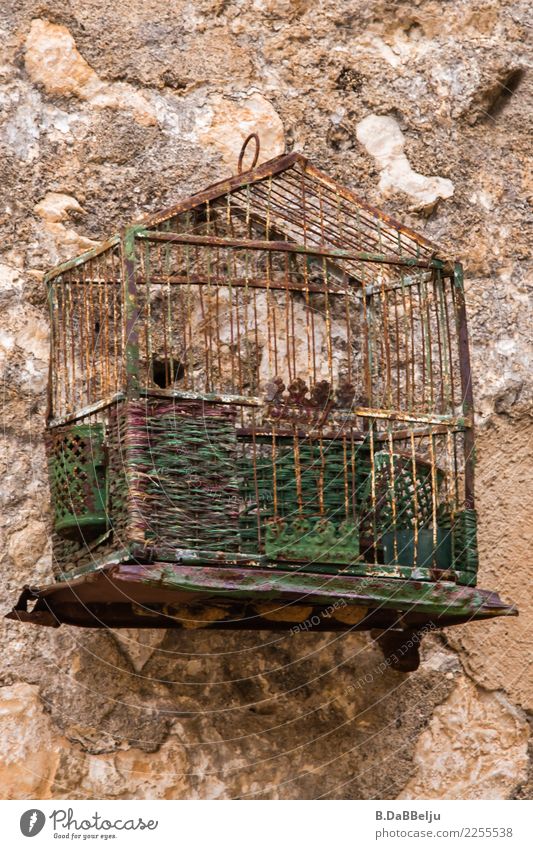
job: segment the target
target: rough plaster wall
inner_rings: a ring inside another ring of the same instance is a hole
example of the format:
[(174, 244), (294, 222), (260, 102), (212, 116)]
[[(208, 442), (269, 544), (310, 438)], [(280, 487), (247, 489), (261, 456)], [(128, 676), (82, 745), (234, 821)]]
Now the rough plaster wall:
[(532, 489), (527, 282), (531, 270), (525, 221), (532, 194), (526, 147), (532, 111), (531, 72), (525, 51), (528, 2), (496, 0), (433, 2), (274, 0), (130, 0), (126, 16), (102, 0), (3, 0), (0, 11), (1, 64), (0, 69), (0, 357), (3, 393), (1, 519), (2, 611), (9, 608), (21, 583), (49, 581), (48, 499), (42, 443), (48, 328), (41, 278), (44, 270), (142, 214), (172, 202), (233, 171), (242, 137), (257, 128), (263, 141), (263, 159), (290, 147), (305, 151), (317, 165), (442, 245), (465, 263), (478, 417), (478, 484), (481, 519), (481, 583), (520, 603), (521, 618), (463, 627), (426, 639), (420, 671), (406, 677), (382, 667), (380, 654), (367, 636), (121, 632), (37, 629), (3, 621), (0, 693), (0, 786), (7, 797), (55, 797), (473, 798), (532, 797), (527, 770), (528, 713), (533, 701), (528, 650), (532, 620), (528, 541)]

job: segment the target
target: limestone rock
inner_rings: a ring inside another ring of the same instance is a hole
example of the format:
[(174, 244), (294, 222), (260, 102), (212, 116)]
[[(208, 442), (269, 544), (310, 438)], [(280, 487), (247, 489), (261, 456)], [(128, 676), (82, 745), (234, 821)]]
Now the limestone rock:
[(376, 115), (371, 114), (357, 124), (357, 139), (375, 159), (380, 172), (380, 188), (384, 195), (393, 191), (399, 191), (409, 196), (414, 203), (413, 208), (419, 211), (430, 211), (438, 200), (452, 197), (454, 190), (453, 182), (447, 179), (439, 177), (426, 177), (413, 170), (404, 152), (405, 140), (397, 121), (392, 116)]
[(421, 798), (430, 799), (505, 799), (526, 776), (528, 760), (527, 756), (528, 726), (525, 717), (504, 698), (500, 694), (483, 691), (463, 677), (446, 702), (435, 709), (429, 728), (419, 738), (414, 756), (419, 771), (397, 798), (405, 799)]
[[(282, 121), (270, 102), (258, 92), (249, 96), (236, 98), (218, 95), (212, 96), (208, 103), (208, 116), (204, 128), (199, 131), (199, 139), (204, 144), (213, 146), (220, 151), (225, 165), (230, 166), (230, 173), (236, 173), (239, 154), (244, 141), (250, 133), (255, 132), (260, 136), (261, 147), (258, 164), (284, 152), (284, 134)], [(254, 152), (254, 145), (252, 141), (247, 151), (247, 158), (243, 164), (243, 170), (250, 166)]]
[(12, 686), (0, 688), (0, 747), (1, 751), (0, 784), (2, 791), (2, 798), (15, 799), (36, 799), (49, 797), (60, 754), (61, 744), (51, 731), (48, 717), (44, 714), (37, 687), (24, 683), (20, 683)]
[(153, 109), (145, 97), (128, 84), (117, 83), (109, 84), (101, 79), (80, 54), (71, 33), (65, 26), (54, 24), (44, 19), (33, 19), (26, 41), (25, 66), (32, 80), (43, 86), (49, 95), (68, 97), (73, 96), (89, 101), (95, 106), (117, 109), (121, 108), (130, 110), (139, 124), (150, 125), (156, 121)]

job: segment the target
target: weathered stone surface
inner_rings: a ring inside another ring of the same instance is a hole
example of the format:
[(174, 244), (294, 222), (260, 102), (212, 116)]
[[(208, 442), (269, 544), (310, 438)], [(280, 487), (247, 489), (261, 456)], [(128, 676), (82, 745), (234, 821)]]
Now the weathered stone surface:
[[(4, 0), (0, 9), (2, 64), (0, 68), (0, 364), (3, 397), (0, 471), (2, 611), (10, 608), (22, 583), (50, 580), (48, 484), (41, 440), (47, 371), (48, 323), (42, 276), (50, 265), (99, 240), (146, 212), (155, 211), (234, 171), (243, 138), (258, 128), (262, 144), (261, 161), (286, 149), (301, 149), (321, 168), (428, 237), (465, 263), (479, 436), (478, 469), (482, 584), (521, 604), (521, 618), (467, 626), (425, 639), (421, 669), (406, 678), (384, 666), (378, 648), (364, 635), (207, 634), (200, 631), (113, 634), (70, 629), (44, 630), (3, 621), (0, 691), (3, 772), (0, 793), (14, 797), (131, 797), (390, 798), (399, 795), (499, 796), (532, 795), (524, 773), (525, 729), (520, 709), (531, 709), (528, 523), (531, 491), (530, 246), (524, 223), (533, 197), (528, 156), (531, 104), (526, 0), (464, 0), (451, 4), (379, 0), (362, 3), (262, 0), (253, 2), (131, 0), (126, 18), (102, 0)], [(492, 744), (503, 762), (501, 771), (489, 758)]]
[(440, 198), (447, 199), (453, 195), (454, 188), (451, 180), (435, 177), (426, 177), (413, 170), (404, 152), (405, 140), (402, 132), (396, 120), (390, 116), (370, 115), (358, 123), (356, 130), (358, 140), (374, 158), (380, 173), (380, 188), (384, 196), (391, 192), (398, 191), (408, 196), (414, 203), (413, 209), (430, 212)]
[(428, 729), (419, 737), (414, 758), (419, 771), (397, 798), (454, 799), (506, 799), (518, 783), (526, 778), (528, 764), (527, 749), (529, 735), (527, 719), (501, 695), (482, 691), (462, 676), (448, 700), (436, 708)]
[(38, 688), (25, 683), (19, 683), (12, 686), (0, 688), (0, 736), (2, 751), (0, 774), (3, 798), (19, 799), (24, 798), (46, 798), (50, 796), (53, 779), (58, 766), (61, 749), (61, 741), (43, 710), (43, 705), (39, 698)]

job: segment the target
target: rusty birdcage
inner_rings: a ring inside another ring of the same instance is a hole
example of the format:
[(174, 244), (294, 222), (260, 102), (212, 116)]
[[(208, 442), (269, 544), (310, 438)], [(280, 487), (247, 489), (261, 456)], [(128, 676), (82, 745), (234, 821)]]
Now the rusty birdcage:
[(439, 257), (433, 244), (372, 207), (315, 168), (300, 153), (285, 154), (255, 168), (260, 143), (252, 169), (236, 175), (136, 225), (47, 274), (52, 340), (46, 440), (54, 516), (53, 545), (55, 583), (42, 589), (26, 587), (11, 617), (46, 625), (157, 627), (375, 629), (386, 652), (407, 644), (410, 650), (393, 652), (398, 667), (416, 667), (416, 643), (424, 629), (516, 612), (493, 593), (475, 589), (478, 564), (474, 496), (473, 411), (462, 267)]

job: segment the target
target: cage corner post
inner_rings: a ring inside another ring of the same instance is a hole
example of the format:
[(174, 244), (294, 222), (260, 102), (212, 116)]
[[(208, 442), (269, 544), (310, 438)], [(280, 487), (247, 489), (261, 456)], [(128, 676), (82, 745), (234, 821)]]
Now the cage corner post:
[(139, 372), (140, 366), (138, 322), (139, 314), (136, 250), (136, 238), (139, 227), (133, 226), (125, 229), (121, 237), (121, 251), (123, 272), (124, 332), (124, 354), (125, 382), (126, 394), (128, 398), (137, 397), (140, 389)]
[(453, 281), (455, 297), (461, 388), (462, 411), (464, 420), (464, 508), (462, 512), (463, 527), (461, 535), (464, 547), (463, 557), (466, 570), (473, 573), (471, 581), (474, 585), (477, 581), (477, 525), (475, 509), (475, 464), (474, 403), (473, 398), (472, 377), (464, 285), (464, 268), (457, 260), (454, 264)]

